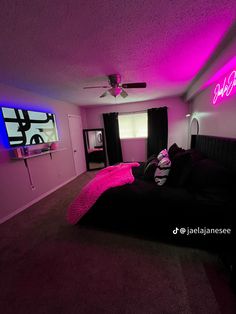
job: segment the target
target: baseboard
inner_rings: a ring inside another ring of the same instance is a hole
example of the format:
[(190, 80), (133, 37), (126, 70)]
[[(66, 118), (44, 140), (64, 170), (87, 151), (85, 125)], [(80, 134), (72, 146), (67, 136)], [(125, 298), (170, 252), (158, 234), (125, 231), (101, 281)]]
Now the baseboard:
[(54, 192), (68, 183), (75, 179), (78, 176), (75, 176), (73, 177), (59, 185), (45, 193), (41, 194), (41, 195), (25, 205), (17, 209), (8, 215), (0, 219), (0, 224), (4, 223), (5, 222), (11, 218), (12, 218), (19, 213), (36, 203), (50, 194)]

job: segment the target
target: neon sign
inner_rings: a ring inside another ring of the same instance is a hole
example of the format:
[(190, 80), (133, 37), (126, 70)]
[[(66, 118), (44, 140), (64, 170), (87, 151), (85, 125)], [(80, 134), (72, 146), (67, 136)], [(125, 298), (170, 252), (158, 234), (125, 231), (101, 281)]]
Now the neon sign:
[(229, 76), (224, 78), (223, 84), (222, 87), (220, 83), (219, 83), (215, 86), (214, 93), (213, 104), (217, 104), (216, 103), (219, 97), (229, 96), (232, 92), (236, 85), (236, 70), (233, 70)]

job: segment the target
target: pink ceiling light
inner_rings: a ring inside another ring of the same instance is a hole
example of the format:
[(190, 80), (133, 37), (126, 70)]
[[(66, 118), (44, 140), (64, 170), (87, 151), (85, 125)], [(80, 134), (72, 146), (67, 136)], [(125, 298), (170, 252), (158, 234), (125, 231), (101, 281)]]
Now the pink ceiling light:
[(116, 97), (120, 95), (122, 91), (122, 88), (120, 87), (114, 87), (110, 89), (109, 88), (109, 92), (112, 96)]

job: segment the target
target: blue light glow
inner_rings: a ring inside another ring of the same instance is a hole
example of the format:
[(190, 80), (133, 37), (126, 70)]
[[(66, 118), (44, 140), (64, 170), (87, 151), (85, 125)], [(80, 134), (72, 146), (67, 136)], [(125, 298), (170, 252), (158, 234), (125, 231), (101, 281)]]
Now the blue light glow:
[(3, 117), (2, 110), (0, 110), (0, 142), (5, 148), (9, 149), (10, 147), (7, 133), (4, 120)]

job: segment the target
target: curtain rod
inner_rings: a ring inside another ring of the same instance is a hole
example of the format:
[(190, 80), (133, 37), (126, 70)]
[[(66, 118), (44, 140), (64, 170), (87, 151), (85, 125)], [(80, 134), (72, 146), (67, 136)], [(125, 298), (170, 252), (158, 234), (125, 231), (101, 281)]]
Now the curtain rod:
[(127, 114), (143, 113), (147, 112), (147, 110), (142, 110), (140, 111), (133, 111), (125, 112), (121, 112), (117, 113), (120, 115)]
[(152, 108), (143, 109), (145, 110), (136, 111), (122, 112), (118, 112), (118, 115), (127, 114), (143, 113), (144, 113), (148, 111), (148, 109), (152, 109), (167, 108), (168, 110), (168, 107), (166, 106), (162, 107)]

